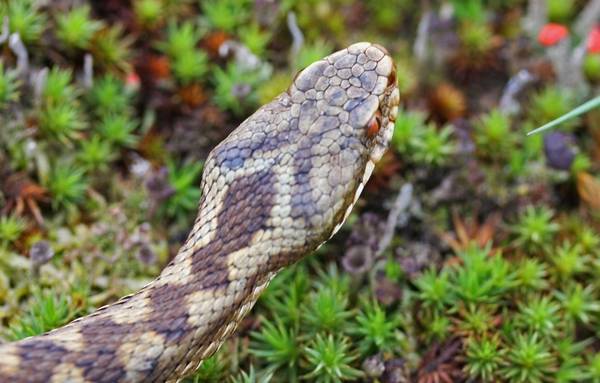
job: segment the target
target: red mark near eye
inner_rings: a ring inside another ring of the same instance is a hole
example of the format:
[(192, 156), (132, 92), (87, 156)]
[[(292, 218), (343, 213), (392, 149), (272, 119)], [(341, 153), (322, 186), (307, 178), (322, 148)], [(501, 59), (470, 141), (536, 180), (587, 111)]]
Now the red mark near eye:
[(381, 125), (381, 116), (380, 111), (377, 111), (375, 115), (372, 117), (367, 126), (367, 137), (371, 138), (375, 137), (378, 133), (380, 129)]

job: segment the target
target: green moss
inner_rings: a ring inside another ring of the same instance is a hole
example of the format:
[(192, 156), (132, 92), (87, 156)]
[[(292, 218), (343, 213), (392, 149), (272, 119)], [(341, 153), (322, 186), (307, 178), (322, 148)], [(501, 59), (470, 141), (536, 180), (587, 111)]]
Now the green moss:
[(173, 193), (162, 207), (163, 212), (169, 217), (174, 217), (181, 218), (195, 211), (202, 191), (197, 186), (197, 179), (203, 168), (203, 163), (194, 163), (178, 166), (172, 161), (167, 162), (169, 186), (173, 189)]
[(363, 373), (350, 365), (357, 356), (351, 352), (349, 339), (343, 337), (330, 335), (324, 336), (318, 333), (314, 340), (303, 350), (306, 357), (306, 361), (310, 372), (303, 377), (316, 382), (327, 383), (340, 382), (346, 380), (352, 380), (363, 376)]
[(125, 35), (123, 27), (119, 23), (105, 28), (96, 33), (91, 50), (97, 63), (101, 67), (111, 70), (115, 70), (125, 72), (129, 72), (131, 67), (130, 59), (131, 55), (131, 45), (133, 41), (130, 36)]
[(475, 125), (474, 138), (480, 154), (484, 157), (495, 159), (501, 159), (509, 157), (512, 151), (516, 149), (515, 146), (517, 139), (511, 130), (511, 124), (509, 118), (503, 113), (496, 109), (490, 112), (479, 119)]
[(13, 1), (3, 2), (0, 6), (0, 19), (4, 19), (4, 17), (8, 17), (9, 23), (9, 28), (11, 32), (18, 33), (22, 41), (26, 44), (34, 44), (38, 43), (47, 26), (48, 16), (40, 11), (40, 6), (41, 2), (37, 0), (21, 0), (19, 1)]
[[(568, 91), (562, 90), (557, 87), (548, 86), (538, 93), (534, 95), (531, 101), (531, 106), (528, 111), (528, 113), (533, 123), (537, 126), (539, 126), (551, 121), (565, 114), (575, 107), (574, 100)], [(565, 123), (565, 127), (572, 127), (577, 124), (578, 120), (575, 119)]]
[(208, 0), (200, 2), (202, 13), (212, 28), (222, 30), (226, 32), (234, 32), (236, 28), (245, 24), (250, 16), (250, 0)]
[(18, 217), (14, 216), (4, 216), (3, 214), (0, 218), (0, 247), (5, 247), (12, 242), (17, 240), (25, 230), (26, 224), (24, 220)]
[(557, 22), (565, 22), (569, 20), (576, 10), (576, 2), (572, 0), (548, 0), (547, 3), (548, 14), (548, 18), (552, 21)]
[(526, 334), (517, 334), (510, 344), (506, 352), (506, 363), (501, 372), (503, 377), (511, 382), (526, 383), (524, 382), (539, 383), (543, 382), (556, 370), (556, 359), (550, 351), (549, 346), (541, 339), (537, 333)]
[(34, 294), (34, 298), (27, 313), (15, 321), (9, 328), (9, 338), (12, 340), (19, 340), (31, 336), (38, 335), (65, 324), (72, 318), (73, 314), (66, 296), (62, 295), (55, 295), (50, 292), (42, 292), (38, 291)]
[(20, 83), (15, 72), (10, 70), (5, 70), (2, 62), (0, 62), (0, 109), (3, 109), (10, 103), (18, 100), (20, 95)]
[(448, 162), (451, 156), (455, 152), (456, 148), (451, 136), (452, 132), (451, 127), (447, 126), (439, 129), (433, 124), (427, 124), (423, 130), (422, 135), (414, 137), (414, 146), (416, 150), (414, 154), (414, 161), (428, 165), (439, 166)]
[(88, 49), (95, 33), (100, 30), (103, 26), (101, 22), (91, 19), (89, 6), (85, 5), (71, 9), (66, 13), (60, 13), (56, 15), (56, 34), (58, 38), (67, 48)]
[(586, 76), (588, 80), (596, 83), (600, 82), (600, 53), (590, 53), (585, 57), (583, 65), (583, 69)]
[(73, 165), (56, 163), (52, 168), (45, 185), (52, 197), (52, 204), (55, 209), (72, 207), (83, 202), (88, 184), (84, 170)]
[(147, 27), (153, 27), (157, 25), (164, 16), (164, 5), (162, 0), (135, 0), (133, 3), (134, 12), (138, 21), (143, 25)]
[(504, 352), (500, 347), (500, 341), (496, 338), (484, 338), (480, 340), (476, 338), (472, 338), (467, 341), (466, 358), (466, 365), (465, 369), (469, 375), (474, 378), (479, 378), (483, 381), (492, 381), (497, 380)]

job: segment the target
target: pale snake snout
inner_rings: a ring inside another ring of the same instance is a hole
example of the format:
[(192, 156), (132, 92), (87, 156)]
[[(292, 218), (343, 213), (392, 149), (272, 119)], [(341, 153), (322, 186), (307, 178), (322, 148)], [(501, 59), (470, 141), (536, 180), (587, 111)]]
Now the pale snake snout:
[(272, 277), (282, 268), (295, 262), (318, 247), (336, 233), (350, 212), (391, 138), (399, 101), (393, 61), (385, 49), (375, 44), (357, 43), (310, 65), (297, 75), (287, 91), (255, 112), (211, 152), (206, 161), (201, 185), (203, 194), (199, 204), (199, 213), (186, 242), (158, 278), (136, 293), (49, 333), (0, 346), (0, 382), (159, 382), (177, 379), (194, 371), (202, 360), (213, 354), (251, 308)]

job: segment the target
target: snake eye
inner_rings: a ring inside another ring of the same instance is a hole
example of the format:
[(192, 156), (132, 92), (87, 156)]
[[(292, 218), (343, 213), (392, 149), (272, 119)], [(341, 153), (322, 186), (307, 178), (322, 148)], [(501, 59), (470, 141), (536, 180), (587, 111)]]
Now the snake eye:
[(378, 133), (380, 129), (381, 125), (381, 115), (379, 111), (377, 111), (375, 115), (372, 117), (367, 126), (367, 137), (371, 138), (375, 137)]

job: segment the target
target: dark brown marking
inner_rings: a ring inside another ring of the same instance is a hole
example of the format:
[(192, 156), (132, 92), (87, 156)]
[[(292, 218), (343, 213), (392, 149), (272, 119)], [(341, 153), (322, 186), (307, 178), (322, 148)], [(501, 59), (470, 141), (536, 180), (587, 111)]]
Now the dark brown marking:
[[(42, 338), (29, 341), (28, 339), (18, 345), (19, 350), (18, 354), (21, 359), (19, 368), (24, 371), (27, 371), (27, 381), (38, 381), (41, 382), (50, 381), (55, 366), (61, 363), (64, 356), (68, 355), (68, 351), (51, 340)], [(21, 380), (9, 380), (12, 382), (20, 382)]]
[[(197, 250), (192, 257), (192, 268), (193, 280), (183, 285), (162, 285), (151, 289), (149, 294), (152, 310), (148, 321), (151, 329), (164, 337), (168, 344), (184, 343), (188, 339), (193, 328), (188, 321), (189, 316), (186, 300), (192, 293), (204, 290), (217, 291), (225, 289), (230, 282), (228, 276), (227, 255), (250, 245), (253, 236), (259, 229), (265, 229), (274, 201), (275, 192), (274, 188), (275, 174), (269, 169), (233, 181), (229, 187), (222, 205), (223, 209), (218, 216), (217, 232), (214, 239), (206, 246)], [(221, 308), (222, 314), (215, 322), (206, 324), (209, 328), (204, 339), (198, 339), (205, 345), (217, 339), (218, 330), (233, 319), (233, 315), (239, 310), (243, 301), (238, 301), (228, 308)], [(244, 295), (249, 294), (255, 282), (254, 277), (249, 283)], [(167, 371), (161, 371), (159, 375), (168, 376)], [(159, 372), (152, 372), (152, 376), (156, 376)], [(256, 274), (261, 275), (265, 271), (260, 271)], [(177, 366), (169, 366), (173, 369)]]
[(85, 345), (82, 353), (74, 353), (69, 356), (68, 362), (72, 363), (83, 370), (84, 378), (99, 383), (106, 383), (119, 381), (125, 378), (126, 374), (125, 366), (120, 361), (117, 354), (119, 348), (127, 336), (135, 332), (135, 325), (119, 324), (108, 318), (98, 318), (84, 323), (83, 323), (80, 330)]

